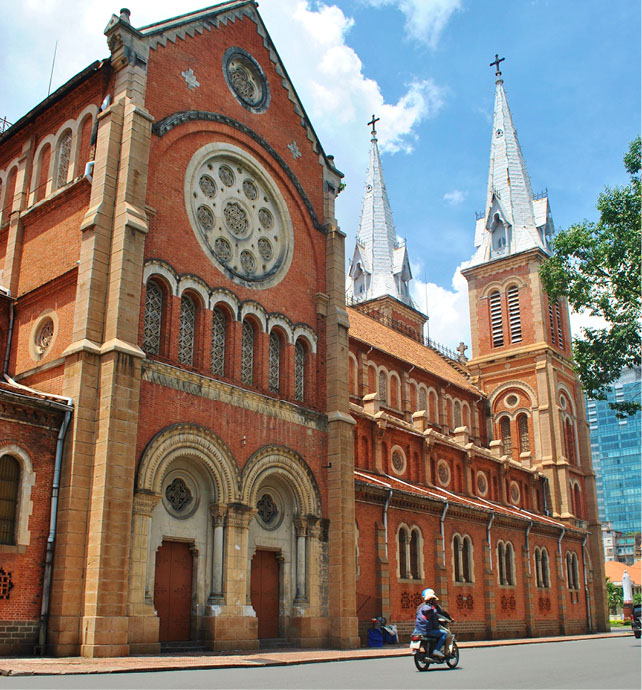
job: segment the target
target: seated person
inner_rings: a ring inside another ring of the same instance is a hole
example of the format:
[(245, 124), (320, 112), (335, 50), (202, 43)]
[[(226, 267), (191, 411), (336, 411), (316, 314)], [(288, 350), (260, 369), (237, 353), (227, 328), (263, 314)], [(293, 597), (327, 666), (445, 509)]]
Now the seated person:
[(433, 589), (427, 589), (422, 592), (424, 602), (417, 608), (414, 634), (418, 634), (430, 637), (436, 638), (437, 642), (431, 656), (438, 660), (444, 659), (444, 655), (441, 651), (447, 636), (447, 632), (440, 627), (439, 616), (436, 607), (436, 597)]

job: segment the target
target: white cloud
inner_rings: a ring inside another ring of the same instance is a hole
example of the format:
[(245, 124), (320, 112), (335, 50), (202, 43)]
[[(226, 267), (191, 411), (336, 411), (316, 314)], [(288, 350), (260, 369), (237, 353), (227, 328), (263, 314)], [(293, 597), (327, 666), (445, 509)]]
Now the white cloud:
[(437, 46), (440, 36), (453, 13), (463, 8), (461, 0), (363, 0), (368, 4), (375, 7), (380, 7), (386, 5), (394, 5), (404, 14), (406, 21), (405, 28), (411, 38), (423, 42), (433, 49)]
[(609, 324), (606, 320), (599, 316), (593, 316), (587, 311), (575, 312), (571, 310), (570, 313), (570, 318), (571, 332), (574, 339), (583, 335), (583, 329), (587, 327), (596, 329), (600, 329), (609, 327)]
[[(466, 262), (457, 268), (453, 276), (450, 290), (431, 282), (424, 282), (415, 278), (411, 284), (411, 295), (419, 310), (429, 315), (429, 337), (454, 351), (462, 341), (469, 346), (465, 356), (471, 358), (468, 292), (467, 282), (461, 273), (461, 269), (465, 267)], [(420, 272), (420, 268), (413, 265), (412, 269), (415, 276)]]
[(466, 193), (458, 189), (455, 189), (449, 192), (448, 192), (443, 195), (443, 200), (447, 202), (450, 205), (458, 205), (462, 203), (466, 197)]

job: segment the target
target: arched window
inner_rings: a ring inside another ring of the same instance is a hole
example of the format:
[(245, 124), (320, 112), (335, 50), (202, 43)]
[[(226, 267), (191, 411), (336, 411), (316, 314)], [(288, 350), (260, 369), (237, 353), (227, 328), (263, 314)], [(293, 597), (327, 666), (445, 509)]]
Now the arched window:
[(0, 459), (0, 544), (13, 545), (16, 543), (16, 521), (18, 498), (18, 494), (20, 479), (20, 464), (16, 459), (9, 455), (3, 455)]
[(277, 333), (273, 330), (270, 334), (269, 339), (269, 390), (273, 393), (278, 394), (280, 390), (280, 377), (281, 355), (281, 341)]
[(520, 453), (525, 453), (530, 451), (530, 441), (528, 423), (528, 418), (526, 414), (520, 414), (517, 419), (518, 425), (519, 438), (520, 446)]
[(457, 399), (454, 404), (454, 424), (455, 428), (462, 427), (462, 415), (461, 404)]
[(254, 385), (254, 361), (255, 331), (253, 325), (248, 319), (244, 319), (242, 326), (241, 361), (241, 380), (244, 385)]
[(148, 354), (159, 354), (161, 349), (161, 341), (164, 301), (164, 293), (160, 286), (153, 280), (149, 280), (146, 286), (142, 349)]
[(522, 339), (522, 335), (520, 311), (519, 298), (519, 290), (517, 286), (511, 286), (507, 291), (507, 296), (509, 319), (509, 325), (511, 342), (520, 342)]
[(56, 189), (60, 188), (67, 183), (70, 164), (71, 160), (72, 134), (71, 130), (67, 130), (61, 137), (58, 144), (56, 163), (55, 184)]
[(429, 396), (428, 404), (429, 406), (428, 411), (430, 420), (435, 423), (439, 423), (438, 399), (437, 395), (434, 391), (430, 391)]
[(38, 158), (37, 168), (34, 193), (34, 202), (40, 201), (47, 195), (49, 184), (49, 171), (51, 160), (52, 150), (50, 145), (47, 144), (43, 146)]
[(376, 375), (376, 370), (374, 366), (370, 365), (368, 367), (368, 394), (374, 393), (377, 391), (376, 384), (377, 384)]
[(386, 404), (388, 399), (387, 396), (387, 376), (385, 371), (379, 371), (379, 396), (382, 403)]
[(550, 580), (549, 559), (547, 550), (544, 547), (541, 551), (541, 569), (542, 587), (550, 587)]
[(514, 551), (512, 544), (509, 542), (507, 542), (505, 548), (505, 572), (506, 584), (511, 586), (515, 585)]
[(583, 510), (581, 492), (580, 488), (578, 483), (574, 483), (572, 486), (574, 513), (577, 518), (583, 519)]
[(462, 573), (463, 581), (467, 583), (472, 583), (473, 565), (473, 550), (472, 541), (469, 536), (465, 536), (462, 545)]
[(462, 542), (460, 535), (456, 535), (453, 539), (453, 552), (454, 578), (455, 582), (461, 582), (462, 580), (461, 560)]
[(504, 543), (500, 541), (497, 545), (498, 576), (500, 585), (504, 585), (507, 584), (506, 578), (505, 565), (505, 548)]
[(577, 464), (576, 455), (574, 425), (570, 418), (566, 417), (564, 424), (564, 432), (565, 454), (570, 464)]
[(390, 379), (390, 406), (395, 409), (399, 409), (400, 405), (399, 401), (400, 399), (400, 383), (398, 377), (393, 375)]
[(500, 431), (504, 454), (510, 456), (512, 452), (512, 446), (511, 429), (510, 420), (507, 416), (503, 416), (500, 421)]
[(540, 588), (543, 587), (542, 562), (542, 555), (539, 547), (536, 547), (534, 551), (535, 572), (536, 578), (536, 587)]
[(411, 532), (409, 548), (409, 560), (410, 570), (409, 577), (415, 579), (420, 579), (421, 575), (420, 570), (420, 562), (421, 540), (420, 534), (418, 528), (413, 528)]
[(212, 333), (211, 356), (211, 370), (213, 374), (220, 376), (225, 376), (225, 354), (226, 342), (227, 320), (223, 310), (215, 307), (212, 311)]
[(183, 295), (181, 299), (180, 310), (179, 325), (178, 359), (181, 364), (192, 367), (194, 358), (194, 346), (196, 315), (196, 304), (194, 299), (188, 295)]
[(406, 579), (408, 576), (408, 559), (407, 557), (408, 535), (405, 527), (400, 527), (398, 535), (398, 551), (399, 573), (400, 579)]
[(295, 346), (295, 399), (303, 402), (305, 393), (306, 361), (306, 349), (301, 339), (297, 339)]
[(489, 300), (492, 341), (493, 347), (499, 347), (504, 345), (503, 326), (501, 299), (500, 291), (495, 291), (490, 294)]
[(579, 583), (578, 562), (577, 555), (573, 552), (567, 552), (566, 562), (567, 560), (567, 576), (568, 588), (575, 591), (579, 589)]

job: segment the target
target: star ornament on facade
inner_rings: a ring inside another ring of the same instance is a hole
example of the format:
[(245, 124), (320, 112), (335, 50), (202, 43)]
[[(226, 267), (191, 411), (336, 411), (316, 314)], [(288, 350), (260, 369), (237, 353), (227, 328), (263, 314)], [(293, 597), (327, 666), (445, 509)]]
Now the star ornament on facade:
[(183, 77), (186, 83), (188, 88), (191, 90), (200, 86), (200, 84), (197, 79), (192, 68), (188, 69), (188, 70), (181, 72), (182, 77)]
[(302, 154), (299, 149), (297, 144), (296, 141), (292, 141), (291, 143), (287, 145), (287, 147), (290, 151), (294, 160), (295, 160), (302, 156)]

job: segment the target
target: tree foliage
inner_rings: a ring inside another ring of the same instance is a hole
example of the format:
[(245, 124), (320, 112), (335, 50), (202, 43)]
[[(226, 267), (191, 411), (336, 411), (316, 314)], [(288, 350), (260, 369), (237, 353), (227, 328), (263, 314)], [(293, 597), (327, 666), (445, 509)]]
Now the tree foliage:
[(623, 604), (623, 588), (616, 586), (607, 576), (606, 581), (606, 586), (608, 605), (609, 611), (615, 613)]
[[(581, 336), (575, 336), (573, 351), (579, 377), (585, 391), (590, 398), (604, 400), (611, 384), (618, 379), (623, 368), (641, 365), (640, 323), (641, 313), (641, 213), (640, 192), (641, 142), (639, 137), (630, 144), (628, 153), (624, 157), (625, 168), (631, 177), (629, 184), (623, 187), (605, 188), (598, 198), (597, 208), (601, 215), (597, 222), (584, 221), (558, 233), (552, 242), (552, 256), (541, 266), (540, 273), (543, 284), (550, 298), (566, 297), (571, 308), (578, 312), (586, 309), (591, 315), (600, 317), (608, 324), (603, 328), (583, 328)], [(639, 400), (609, 403), (619, 416), (634, 414), (640, 407)]]

